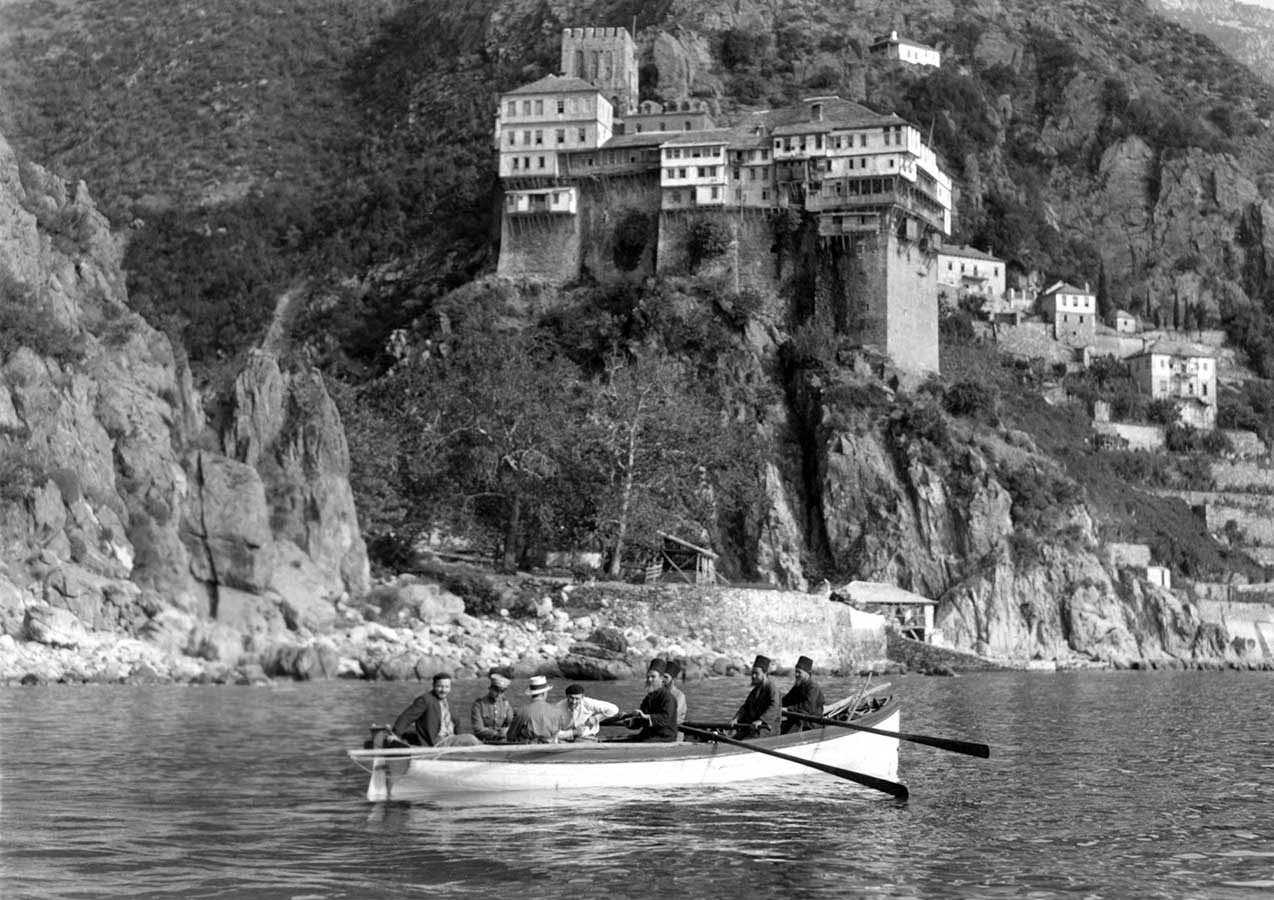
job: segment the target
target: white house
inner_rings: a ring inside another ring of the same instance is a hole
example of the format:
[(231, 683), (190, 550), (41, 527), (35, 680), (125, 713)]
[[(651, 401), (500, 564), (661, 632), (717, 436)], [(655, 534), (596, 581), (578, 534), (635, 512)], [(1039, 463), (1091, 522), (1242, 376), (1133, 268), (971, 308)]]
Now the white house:
[(1081, 289), (1065, 282), (1059, 281), (1045, 289), (1037, 299), (1037, 304), (1042, 315), (1054, 322), (1054, 338), (1084, 340), (1092, 337), (1095, 332), (1096, 318), (1096, 295), (1086, 286)]
[(496, 135), (499, 158), (499, 174), (501, 178), (554, 178), (559, 174), (558, 153), (596, 148), (610, 139), (613, 132), (613, 106), (593, 85), (580, 79), (550, 75), (501, 95), (497, 114)]
[(1197, 428), (1210, 429), (1215, 428), (1217, 405), (1216, 384), (1217, 368), (1215, 355), (1212, 351), (1177, 342), (1161, 341), (1127, 359), (1133, 378), (1140, 388), (1155, 399), (1166, 398), (1180, 401), (1182, 421)]
[(891, 31), (890, 35), (875, 42), (869, 48), (869, 54), (900, 61), (909, 64), (936, 67), (941, 66), (941, 57), (939, 51), (927, 45), (898, 36), (897, 31)]
[(1124, 310), (1120, 309), (1115, 311), (1115, 329), (1117, 333), (1124, 334), (1135, 334), (1138, 330), (1138, 320), (1135, 315)]
[(969, 246), (951, 245), (938, 249), (938, 271), (937, 278), (941, 291), (943, 287), (954, 289), (955, 296), (976, 295), (988, 299), (998, 299), (1004, 296), (1006, 287), (1005, 262), (992, 255)]
[(727, 201), (728, 162), (726, 153), (730, 135), (728, 130), (719, 129), (698, 132), (692, 131), (676, 135), (661, 144), (660, 175), (661, 203), (663, 210), (725, 206)]

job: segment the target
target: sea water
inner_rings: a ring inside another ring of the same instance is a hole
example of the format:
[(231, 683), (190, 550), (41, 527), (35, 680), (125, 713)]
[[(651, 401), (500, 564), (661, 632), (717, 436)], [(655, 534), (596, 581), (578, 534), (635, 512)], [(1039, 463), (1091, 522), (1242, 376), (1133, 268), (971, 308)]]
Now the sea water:
[[(365, 802), (366, 776), (343, 753), (361, 744), (371, 723), (391, 721), (426, 684), (335, 682), (246, 687), (174, 686), (53, 686), (0, 688), (0, 896), (7, 898), (344, 898), (549, 897), (1262, 898), (1274, 896), (1274, 680), (1270, 673), (1077, 672), (988, 674), (955, 678), (890, 677), (903, 706), (903, 731), (987, 742), (993, 755), (983, 760), (905, 742), (899, 767), (912, 796), (904, 803), (822, 773), (711, 789), (639, 789), (621, 785), (602, 795), (520, 798), (479, 806)], [(687, 683), (691, 719), (726, 719), (747, 692), (744, 678)], [(634, 708), (643, 690), (638, 683), (588, 684), (595, 695)], [(479, 682), (460, 682), (452, 697), (459, 712), (485, 688)], [(857, 678), (825, 682), (828, 698), (859, 688)]]

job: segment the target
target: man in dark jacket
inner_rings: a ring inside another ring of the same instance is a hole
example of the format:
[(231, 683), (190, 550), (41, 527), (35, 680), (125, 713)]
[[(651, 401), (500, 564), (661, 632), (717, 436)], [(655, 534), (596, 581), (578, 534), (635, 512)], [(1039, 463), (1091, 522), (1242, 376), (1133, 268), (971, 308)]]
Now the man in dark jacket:
[[(800, 656), (795, 666), (793, 687), (782, 699), (782, 705), (785, 711), (796, 712), (813, 716), (823, 716), (825, 701), (821, 689), (812, 679), (812, 660), (806, 656)], [(818, 728), (819, 724), (793, 718), (785, 718), (782, 727), (782, 733)]]
[(778, 688), (768, 677), (771, 661), (763, 655), (757, 655), (751, 670), (752, 689), (730, 723), (737, 739), (746, 739), (779, 734), (782, 707), (780, 703)]
[(447, 698), (451, 690), (452, 682), (450, 673), (442, 672), (434, 675), (431, 691), (416, 698), (411, 705), (393, 723), (392, 734), (408, 744), (438, 747), (474, 745), (480, 743), (472, 734), (459, 734), (451, 714)]
[(670, 690), (663, 684), (664, 660), (651, 659), (646, 676), (647, 692), (643, 698), (638, 711), (628, 715), (630, 727), (642, 729), (637, 734), (626, 739), (630, 741), (672, 742), (677, 740), (677, 702)]
[(508, 730), (514, 718), (514, 712), (505, 694), (511, 683), (510, 677), (493, 668), (489, 673), (489, 681), (488, 692), (474, 701), (471, 707), (471, 727), (474, 734), (479, 740), (488, 743), (498, 743), (506, 740)]

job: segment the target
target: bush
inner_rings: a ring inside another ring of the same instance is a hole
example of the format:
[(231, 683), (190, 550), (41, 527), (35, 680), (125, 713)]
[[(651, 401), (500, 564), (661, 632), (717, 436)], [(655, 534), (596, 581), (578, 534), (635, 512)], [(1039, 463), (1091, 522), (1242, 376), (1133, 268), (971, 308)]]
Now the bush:
[(649, 241), (651, 220), (648, 215), (637, 210), (629, 210), (615, 226), (612, 257), (616, 267), (625, 272), (631, 272), (639, 266)]
[(942, 399), (944, 409), (951, 415), (968, 418), (990, 425), (995, 425), (999, 422), (996, 410), (997, 398), (993, 391), (980, 383), (965, 381), (956, 384), (946, 391)]
[(74, 330), (56, 321), (47, 310), (41, 308), (34, 291), (26, 285), (20, 283), (4, 272), (0, 272), (0, 360), (4, 359), (21, 347), (26, 347), (39, 355), (52, 359), (64, 365), (80, 361), (84, 355), (85, 347), (81, 336)]
[(729, 226), (715, 218), (701, 218), (691, 225), (687, 238), (687, 249), (690, 260), (691, 268), (695, 268), (703, 262), (718, 257), (728, 249), (733, 239)]

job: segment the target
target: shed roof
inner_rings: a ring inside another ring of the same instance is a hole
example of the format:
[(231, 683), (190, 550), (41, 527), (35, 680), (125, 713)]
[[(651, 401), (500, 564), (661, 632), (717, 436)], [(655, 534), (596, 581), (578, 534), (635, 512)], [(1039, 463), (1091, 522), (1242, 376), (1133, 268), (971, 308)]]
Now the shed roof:
[(862, 581), (854, 581), (836, 590), (838, 594), (848, 597), (851, 602), (859, 604), (904, 605), (936, 605), (937, 601), (887, 583)]
[(550, 74), (531, 83), (518, 87), (506, 92), (506, 96), (516, 94), (579, 93), (601, 93), (595, 86), (581, 79), (567, 76), (559, 76)]

